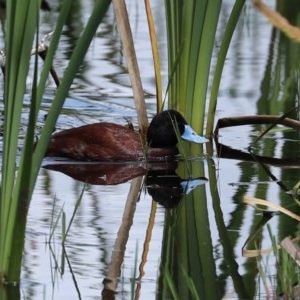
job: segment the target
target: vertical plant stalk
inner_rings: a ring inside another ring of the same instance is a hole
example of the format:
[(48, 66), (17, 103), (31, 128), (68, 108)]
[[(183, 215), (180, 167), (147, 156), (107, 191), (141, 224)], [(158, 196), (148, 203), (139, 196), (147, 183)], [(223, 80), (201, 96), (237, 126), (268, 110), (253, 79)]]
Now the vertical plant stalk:
[(238, 21), (243, 7), (245, 3), (245, 0), (237, 0), (233, 8), (229, 19), (227, 23), (222, 42), (219, 52), (217, 62), (215, 69), (214, 74), (212, 85), (208, 111), (207, 118), (206, 135), (212, 135), (213, 131), (215, 115), (216, 106), (217, 104), (217, 100), (221, 78), (225, 61), (229, 47), (232, 37)]
[[(106, 0), (102, 0), (97, 2), (86, 26), (72, 54), (69, 64), (65, 72), (60, 85), (53, 100), (53, 104), (50, 109), (41, 135), (34, 152), (35, 163), (31, 178), (30, 187), (33, 189), (40, 166), (47, 148), (48, 142), (52, 133), (55, 124), (69, 91), (71, 85), (79, 67), (83, 60), (96, 31), (110, 4), (110, 1)], [(46, 59), (47, 64), (48, 55), (51, 53), (51, 44)]]
[(286, 35), (295, 40), (299, 43), (300, 41), (300, 29), (297, 27), (290, 24), (286, 18), (285, 18), (279, 13), (271, 9), (259, 0), (252, 0), (253, 4), (256, 9), (261, 13), (277, 28), (284, 32)]
[[(39, 169), (40, 164), (33, 159), (34, 145), (34, 135), (35, 125), (40, 107), (45, 85), (41, 88), (37, 88), (37, 55), (35, 58), (35, 75), (32, 90), (32, 97), (28, 121), (27, 132), (23, 145), (23, 149), (19, 165), (18, 175), (15, 181), (14, 190), (11, 196), (12, 198), (11, 203), (17, 208), (9, 210), (9, 227), (7, 233), (3, 238), (6, 239), (4, 243), (5, 247), (2, 258), (1, 265), (6, 281), (11, 282), (18, 282), (19, 280), (25, 236), (25, 231), (28, 209), (34, 185), (30, 186), (34, 167), (35, 165)], [(56, 39), (54, 48), (56, 49), (62, 29), (70, 8), (71, 1), (64, 1), (58, 20), (54, 39)], [(49, 70), (46, 63), (40, 79), (39, 85), (48, 78)], [(31, 52), (27, 57), (23, 57), (24, 62), (30, 61)], [(37, 6), (36, 15), (38, 19), (39, 14), (39, 9)], [(21, 84), (23, 79), (19, 79), (15, 84)], [(26, 82), (27, 73), (25, 75), (22, 82)], [(34, 33), (38, 25), (31, 29)], [(8, 69), (6, 78), (11, 75)], [(36, 40), (36, 48), (38, 45), (38, 40)], [(29, 17), (26, 19), (33, 19), (33, 17)], [(6, 201), (3, 197), (1, 201)], [(33, 10), (28, 11), (32, 14)], [(25, 28), (24, 24), (20, 24)], [(3, 181), (2, 185), (6, 185)], [(35, 175), (34, 183), (36, 178)], [(22, 105), (22, 100), (20, 104)]]
[(150, 36), (151, 43), (152, 53), (154, 64), (155, 77), (156, 89), (157, 108), (157, 112), (158, 112), (162, 111), (163, 107), (162, 94), (162, 85), (161, 74), (160, 61), (158, 47), (157, 38), (155, 28), (152, 11), (151, 8), (150, 4), (150, 0), (145, 0), (146, 16), (147, 14), (148, 25)]
[(157, 209), (157, 202), (153, 200), (152, 200), (150, 213), (148, 225), (146, 231), (145, 242), (144, 240), (143, 250), (139, 267), (139, 275), (136, 279), (137, 284), (135, 292), (135, 300), (141, 299), (140, 298), (140, 294), (142, 283), (142, 279), (145, 274), (145, 270), (144, 269), (146, 264), (148, 260), (149, 246), (151, 241), (153, 229), (154, 228), (156, 211)]
[[(166, 25), (167, 32), (168, 52), (168, 83), (167, 90), (169, 99), (176, 95), (180, 95), (177, 91), (178, 87), (175, 83), (177, 82), (175, 76), (178, 76), (178, 72), (176, 72), (179, 63), (179, 59), (181, 56), (182, 51), (179, 51), (179, 49), (182, 49), (182, 45), (180, 45), (178, 36), (179, 16), (177, 7), (179, 2), (175, 1), (165, 0)], [(170, 102), (169, 105), (170, 108)]]
[(104, 289), (103, 293), (110, 291), (116, 291), (118, 279), (121, 273), (121, 268), (124, 258), (125, 251), (130, 229), (133, 223), (133, 219), (136, 207), (136, 203), (139, 197), (140, 192), (140, 188), (144, 177), (138, 177), (133, 179), (131, 184), (124, 211), (122, 218), (122, 223), (121, 223), (113, 249), (111, 260), (104, 283)]
[(33, 97), (31, 104), (28, 126), (28, 133), (25, 139), (19, 170), (15, 179), (15, 172), (16, 158), (18, 143), (20, 119), (25, 91), (25, 85), (28, 72), (31, 50), (34, 36), (38, 27), (38, 21), (39, 5), (38, 1), (11, 0), (7, 2), (8, 26), (8, 31), (6, 43), (7, 60), (5, 82), (5, 119), (1, 192), (0, 219), (0, 281), (18, 282), (20, 278), (21, 264), (24, 241), (27, 212), (39, 170), (54, 126), (74, 78), (98, 27), (110, 4), (109, 0), (98, 0), (85, 29), (77, 43), (64, 76), (55, 96), (40, 138), (33, 152), (33, 132), (46, 82), (65, 19), (68, 14), (68, 8), (73, 1), (63, 1), (57, 27), (54, 34), (38, 85), (34, 84), (32, 93)]
[[(198, 59), (194, 63), (198, 64), (193, 77), (188, 79), (195, 82), (192, 89), (192, 97), (187, 97), (186, 101), (188, 105), (187, 111), (191, 118), (191, 122), (200, 133), (203, 132), (205, 113), (206, 101), (206, 97), (208, 86), (210, 71), (210, 67), (215, 41), (215, 37), (222, 1), (208, 1), (206, 9), (202, 32), (201, 41), (198, 51), (193, 48), (190, 50), (198, 52)], [(190, 67), (192, 67), (193, 61), (190, 61)], [(194, 28), (198, 25), (195, 23)], [(194, 31), (193, 37), (196, 33)], [(196, 21), (197, 17), (193, 20)], [(187, 94), (189, 91), (188, 87)]]
[(4, 281), (7, 274), (11, 259), (12, 244), (14, 240), (12, 235), (17, 218), (17, 213), (22, 214), (25, 209), (26, 212), (26, 205), (24, 206), (23, 198), (15, 202), (13, 197), (15, 182), (16, 160), (18, 144), (20, 122), (24, 96), (26, 79), (29, 67), (30, 55), (34, 36), (38, 21), (39, 5), (38, 1), (26, 1), (16, 0), (7, 2), (7, 33), (5, 43), (5, 51), (7, 56), (5, 72), (4, 95), (5, 108), (4, 113), (3, 161), (1, 191), (0, 219), (1, 217), (0, 240), (0, 280)]
[[(195, 106), (202, 104), (203, 106), (203, 97), (198, 99), (196, 102), (194, 99), (194, 94), (197, 89), (205, 95), (206, 91), (206, 84), (207, 70), (210, 66), (210, 61), (211, 51), (201, 51), (201, 46), (205, 45), (207, 48), (212, 42), (211, 40), (214, 36), (213, 32), (214, 28), (211, 23), (215, 21), (212, 16), (208, 19), (208, 0), (194, 0), (187, 6), (182, 9), (182, 20), (180, 32), (180, 41), (183, 45), (183, 54), (180, 63), (180, 68), (179, 72), (181, 77), (179, 83), (181, 88), (179, 100), (179, 106), (183, 108), (185, 112), (185, 116), (192, 122), (192, 111), (195, 111)], [(207, 39), (204, 38), (205, 30), (205, 23), (207, 19), (209, 20), (210, 34), (212, 35)], [(199, 119), (203, 119), (203, 113), (198, 112)], [(203, 78), (197, 79), (196, 80), (197, 72)], [(213, 9), (217, 13), (219, 5), (218, 5)], [(198, 72), (199, 67), (201, 68), (201, 72)], [(208, 58), (204, 58), (207, 54)]]
[(124, 0), (112, 0), (116, 17), (118, 28), (121, 38), (123, 46), (124, 53), (132, 86), (136, 109), (138, 114), (138, 121), (143, 143), (145, 143), (145, 139), (148, 126), (148, 123), (146, 107), (144, 99), (144, 94), (141, 81), (137, 60), (135, 52), (133, 40), (130, 26), (127, 11), (126, 5)]
[(247, 299), (251, 298), (247, 291), (245, 283), (243, 277), (239, 273), (239, 266), (236, 260), (232, 243), (230, 240), (228, 232), (228, 228), (226, 228), (222, 210), (221, 205), (220, 197), (217, 186), (218, 186), (218, 180), (216, 175), (215, 164), (214, 160), (209, 158), (208, 162), (209, 184), (210, 190), (212, 197), (212, 203), (215, 216), (216, 224), (220, 239), (219, 240), (223, 247), (223, 258), (226, 263), (228, 267), (228, 272), (233, 280), (233, 284), (238, 295), (240, 299)]
[(199, 133), (203, 132), (206, 102), (206, 97), (210, 72), (210, 68), (211, 60), (214, 48), (215, 35), (222, 1), (193, 0), (186, 2), (165, 0), (166, 6), (167, 25), (169, 60), (169, 71), (176, 70), (172, 75), (169, 94), (169, 107), (176, 108), (183, 112), (186, 118)]

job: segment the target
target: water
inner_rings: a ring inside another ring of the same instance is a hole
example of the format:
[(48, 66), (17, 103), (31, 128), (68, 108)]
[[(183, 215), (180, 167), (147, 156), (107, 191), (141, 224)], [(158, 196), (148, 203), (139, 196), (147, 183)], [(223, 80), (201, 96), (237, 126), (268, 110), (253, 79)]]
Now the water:
[[(87, 185), (59, 172), (41, 169), (29, 211), (22, 273), (21, 294), (24, 299), (100, 299), (104, 286), (103, 281), (107, 276), (115, 246), (122, 221), (127, 197), (132, 181), (114, 185)], [(200, 195), (198, 205), (203, 205), (203, 216), (196, 216), (195, 222), (205, 221), (205, 208), (209, 227), (208, 235), (211, 240), (212, 249), (208, 250), (203, 246), (209, 239), (199, 244), (200, 254), (208, 251), (207, 261), (214, 261), (217, 277), (213, 279), (222, 293), (222, 298), (231, 299), (241, 298), (242, 292), (238, 291), (239, 275), (245, 279), (254, 278), (245, 282), (249, 295), (265, 296), (266, 290), (254, 284), (261, 281), (256, 269), (256, 260), (241, 256), (242, 248), (261, 215), (252, 208), (242, 204), (243, 195), (257, 196), (288, 206), (292, 200), (281, 189), (276, 180), (272, 180), (262, 167), (255, 163), (229, 159), (218, 159), (214, 151), (213, 161), (205, 159), (190, 163), (198, 170), (202, 170), (207, 178), (209, 170), (214, 169), (217, 177), (217, 184), (208, 183), (195, 189), (194, 197)], [(84, 66), (75, 80), (56, 129), (63, 129), (99, 121), (125, 121), (125, 117), (137, 125), (136, 117), (130, 84), (121, 50), (112, 9), (110, 9), (103, 25), (99, 28), (84, 62)], [(217, 110), (217, 118), (271, 113), (278, 114), (287, 111), (283, 105), (271, 105), (268, 98), (261, 99), (268, 92), (262, 87), (269, 61), (278, 56), (270, 57), (270, 42), (272, 38), (272, 29), (266, 20), (247, 3), (243, 17), (233, 38), (222, 78)], [(166, 221), (172, 228), (174, 215), (158, 204), (154, 223), (150, 221), (150, 212), (155, 210), (152, 199), (146, 191), (142, 189), (138, 203), (131, 207), (134, 216), (127, 243), (118, 283), (116, 299), (130, 299), (133, 289), (140, 299), (154, 299), (160, 292), (161, 283), (159, 275), (162, 265), (167, 265), (164, 246), (168, 234), (176, 232), (176, 219), (171, 232), (165, 227)], [(150, 117), (155, 113), (155, 89), (151, 54), (143, 3), (138, 1), (128, 1), (128, 8)], [(55, 62), (59, 75), (63, 72), (78, 37), (92, 7), (92, 1), (74, 2), (74, 14), (65, 30)], [(298, 149), (297, 134), (276, 132), (269, 135), (258, 149), (261, 155), (281, 157), (285, 149)], [(241, 128), (221, 128), (219, 142), (244, 151), (261, 129), (257, 126), (248, 126)], [(167, 59), (163, 9), (160, 1), (151, 1), (157, 28), (161, 55), (163, 75), (167, 74)], [(290, 190), (298, 179), (298, 167), (288, 169), (269, 165), (268, 170)], [(297, 225), (286, 216), (272, 218), (270, 225), (274, 234), (282, 238), (296, 231)], [(83, 188), (84, 192), (63, 248), (61, 243), (62, 219), (69, 224)], [(50, 13), (42, 13), (41, 35), (50, 32), (57, 13), (55, 9)], [(41, 123), (53, 96), (55, 85), (50, 79), (40, 119)], [(224, 1), (220, 23), (226, 22), (232, 5), (231, 1)], [(269, 248), (272, 244), (265, 228), (262, 234), (262, 249)], [(182, 207), (188, 211), (192, 202), (188, 196), (182, 200), (187, 202)], [(269, 275), (275, 274), (275, 266), (271, 256)], [(217, 187), (220, 201), (219, 207), (213, 194)], [(222, 39), (219, 32), (216, 42), (216, 50)], [(131, 285), (132, 278), (140, 278), (137, 285)], [(297, 157), (297, 153), (291, 150), (285, 155)], [(284, 96), (285, 80), (279, 95)], [(205, 188), (207, 198), (203, 200), (202, 193)], [(191, 234), (188, 238), (191, 243), (195, 243)], [(191, 264), (197, 264), (198, 260), (194, 257)], [(237, 264), (235, 272), (233, 261), (233, 257)], [(279, 43), (279, 39), (275, 38), (272, 43)], [(205, 239), (200, 233), (198, 240)], [(231, 256), (224, 249), (232, 251)], [(223, 216), (218, 215), (218, 207)], [(201, 264), (201, 274), (205, 275)], [(297, 211), (297, 207), (288, 207)], [(142, 259), (144, 252), (146, 259)]]

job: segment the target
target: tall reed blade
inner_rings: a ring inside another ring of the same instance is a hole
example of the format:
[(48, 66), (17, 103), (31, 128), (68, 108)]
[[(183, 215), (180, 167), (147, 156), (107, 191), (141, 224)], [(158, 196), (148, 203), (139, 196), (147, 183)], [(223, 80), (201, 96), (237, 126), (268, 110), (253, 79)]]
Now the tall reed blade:
[(246, 0), (237, 0), (235, 3), (228, 21), (226, 27), (223, 37), (221, 45), (219, 51), (217, 59), (217, 63), (214, 72), (211, 93), (209, 101), (209, 107), (207, 115), (207, 119), (206, 134), (208, 135), (212, 135), (213, 131), (215, 115), (215, 111), (216, 109), (220, 83), (224, 65), (227, 54), (232, 37)]
[(2, 282), (18, 282), (20, 278), (21, 262), (24, 243), (26, 221), (27, 213), (36, 180), (51, 134), (72, 82), (98, 27), (110, 4), (109, 0), (99, 0), (96, 4), (86, 27), (76, 46), (67, 69), (55, 97), (45, 124), (43, 128), (40, 141), (34, 146), (34, 131), (45, 88), (45, 84), (48, 77), (55, 53), (72, 1), (68, 0), (63, 1), (57, 23), (42, 72), (38, 75), (37, 58), (35, 59), (34, 76), (32, 91), (32, 98), (27, 127), (23, 123), (22, 126), (27, 132), (22, 151), (19, 169), (16, 174), (16, 166), (18, 154), (19, 129), (27, 76), (29, 68), (32, 47), (38, 43), (38, 34), (36, 43), (33, 42), (35, 34), (38, 33), (39, 20), (39, 11), (40, 1), (18, 0), (7, 1), (7, 32), (5, 44), (5, 51), (7, 55), (5, 72), (4, 113), (3, 161), (0, 206), (0, 274)]
[(176, 70), (171, 80), (169, 94), (169, 106), (178, 109), (183, 112), (186, 118), (200, 134), (203, 130), (204, 124), (206, 96), (210, 71), (210, 66), (214, 45), (215, 34), (217, 26), (222, 1), (219, 0), (214, 2), (202, 0), (196, 0), (185, 2), (165, 0), (166, 6), (169, 59), (169, 70)]
[(1, 220), (0, 237), (0, 267), (1, 277), (4, 277), (10, 263), (12, 247), (12, 234), (18, 208), (21, 209), (17, 202), (13, 201), (12, 197), (14, 190), (17, 153), (21, 114), (25, 89), (26, 79), (29, 67), (31, 48), (32, 48), (34, 35), (38, 24), (39, 3), (36, 1), (29, 1), (16, 0), (12, 1), (7, 1), (7, 33), (5, 43), (6, 62), (5, 71), (4, 101), (5, 105), (4, 114), (3, 158), (1, 194), (0, 216)]

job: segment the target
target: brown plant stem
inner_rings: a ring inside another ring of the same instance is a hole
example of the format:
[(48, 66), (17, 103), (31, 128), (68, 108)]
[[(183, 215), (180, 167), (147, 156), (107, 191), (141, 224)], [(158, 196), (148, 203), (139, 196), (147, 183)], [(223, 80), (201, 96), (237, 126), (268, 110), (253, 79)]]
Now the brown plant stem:
[(123, 48), (124, 53), (132, 86), (136, 109), (138, 114), (138, 118), (139, 126), (143, 142), (145, 143), (145, 139), (148, 126), (148, 123), (146, 107), (144, 99), (144, 94), (137, 61), (132, 35), (127, 12), (126, 4), (124, 0), (112, 0), (116, 17), (119, 32), (121, 37)]
[(296, 120), (288, 118), (281, 118), (280, 116), (270, 115), (260, 115), (258, 116), (250, 116), (232, 117), (219, 119), (216, 125), (216, 127), (214, 132), (215, 136), (219, 134), (219, 129), (228, 127), (237, 126), (247, 125), (260, 124), (279, 124), (290, 127), (298, 131), (300, 131), (300, 122)]
[(275, 11), (271, 9), (259, 0), (253, 0), (253, 4), (255, 8), (267, 18), (274, 26), (282, 31), (288, 36), (298, 42), (300, 42), (300, 29), (297, 27), (290, 24), (282, 15)]
[(122, 223), (121, 223), (113, 249), (111, 260), (107, 273), (106, 278), (103, 280), (104, 288), (102, 292), (102, 295), (110, 294), (116, 292), (118, 279), (121, 273), (121, 267), (123, 262), (126, 246), (128, 240), (129, 234), (130, 229), (132, 225), (137, 201), (139, 196), (140, 190), (142, 183), (143, 177), (138, 177), (133, 179), (131, 184), (124, 211), (122, 218)]

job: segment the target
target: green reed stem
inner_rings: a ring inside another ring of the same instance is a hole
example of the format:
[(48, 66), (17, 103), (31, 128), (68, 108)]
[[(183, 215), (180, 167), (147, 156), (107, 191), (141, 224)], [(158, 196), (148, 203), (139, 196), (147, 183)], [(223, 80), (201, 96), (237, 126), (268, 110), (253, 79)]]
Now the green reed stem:
[(232, 10), (231, 14), (227, 23), (218, 55), (217, 62), (214, 72), (210, 98), (208, 111), (207, 118), (206, 135), (212, 135), (213, 131), (215, 115), (217, 100), (221, 78), (225, 61), (231, 40), (235, 29), (245, 3), (245, 0), (237, 0)]
[(30, 54), (34, 36), (38, 22), (38, 14), (39, 6), (38, 2), (16, 0), (7, 2), (7, 34), (5, 42), (5, 51), (6, 55), (4, 97), (5, 106), (4, 113), (3, 159), (2, 175), (0, 216), (1, 220), (0, 237), (0, 271), (2, 280), (7, 272), (11, 257), (12, 244), (13, 240), (12, 235), (17, 216), (17, 212), (22, 213), (22, 209), (17, 201), (13, 201), (12, 197), (14, 190), (17, 152), (21, 114), (25, 89), (26, 79), (29, 67)]
[(160, 61), (158, 47), (157, 38), (153, 16), (150, 3), (150, 0), (145, 0), (145, 5), (148, 24), (150, 36), (152, 52), (153, 59), (154, 65), (156, 89), (157, 108), (157, 112), (162, 111), (163, 107), (162, 92), (162, 85), (161, 74)]
[(34, 155), (34, 158), (37, 163), (33, 167), (30, 185), (31, 190), (32, 190), (42, 161), (51, 135), (55, 124), (69, 90), (77, 71), (81, 64), (97, 29), (109, 6), (110, 1), (102, 0), (104, 1), (98, 1), (95, 6), (91, 16), (86, 26), (82, 35), (78, 41), (71, 57), (70, 61), (60, 85), (58, 89), (49, 112), (39, 141), (38, 141)]
[(76, 46), (67, 69), (52, 104), (39, 141), (34, 149), (34, 130), (44, 91), (45, 85), (54, 56), (72, 1), (68, 0), (62, 2), (61, 10), (41, 75), (39, 83), (37, 84), (38, 73), (36, 57), (32, 95), (27, 132), (20, 161), (20, 165), (16, 178), (15, 175), (21, 114), (30, 59), (34, 36), (38, 27), (39, 1), (12, 0), (7, 2), (7, 31), (5, 51), (7, 55), (5, 75), (5, 91), (4, 98), (5, 104), (4, 115), (3, 160), (0, 207), (0, 275), (2, 281), (18, 282), (20, 277), (21, 264), (24, 242), (27, 213), (37, 176), (54, 126), (73, 80), (98, 27), (110, 4), (108, 0), (98, 0), (93, 12), (83, 33)]
[(166, 6), (169, 60), (169, 72), (175, 69), (175, 73), (171, 78), (169, 93), (169, 106), (181, 110), (187, 119), (198, 132), (202, 132), (204, 123), (206, 96), (210, 70), (211, 59), (214, 48), (214, 40), (222, 1), (219, 0), (214, 2), (201, 0), (195, 0), (186, 2), (170, 1), (165, 1)]

